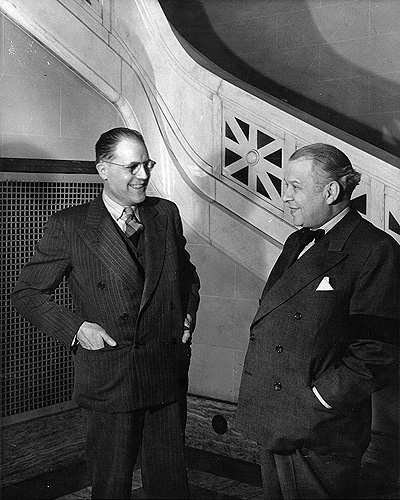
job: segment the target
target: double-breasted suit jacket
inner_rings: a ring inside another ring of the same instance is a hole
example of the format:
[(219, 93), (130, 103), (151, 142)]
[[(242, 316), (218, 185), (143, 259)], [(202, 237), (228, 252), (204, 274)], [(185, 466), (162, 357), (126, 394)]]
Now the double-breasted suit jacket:
[[(199, 300), (199, 282), (198, 277), (186, 251), (181, 222), (177, 207), (172, 202), (150, 196), (139, 206), (139, 214), (144, 227), (139, 246), (142, 255), (138, 258), (107, 211), (102, 200), (99, 196), (90, 203), (60, 211), (50, 218), (44, 236), (38, 244), (34, 257), (23, 269), (12, 297), (14, 304), (21, 314), (46, 333), (53, 336), (69, 347), (83, 321), (98, 323), (118, 343), (114, 348), (108, 345), (98, 350), (87, 350), (79, 346), (75, 354), (75, 377), (74, 398), (77, 403), (86, 408), (109, 412), (129, 411), (176, 400), (181, 394), (182, 367), (187, 365), (184, 360), (190, 356), (190, 348), (181, 342), (184, 318), (188, 312), (195, 318)], [(74, 311), (56, 303), (52, 294), (65, 275), (74, 301)]]
[[(397, 349), (392, 345), (398, 342), (400, 306), (400, 257), (399, 246), (391, 237), (365, 220), (356, 211), (350, 211), (340, 222), (291, 266), (283, 274), (262, 297), (259, 308), (252, 323), (248, 349), (245, 360), (237, 412), (237, 426), (248, 436), (274, 452), (292, 452), (296, 449), (307, 448), (325, 452), (347, 453), (355, 456), (363, 452), (369, 441), (371, 410), (371, 393), (395, 377)], [(332, 409), (324, 407), (311, 390), (313, 385)], [(330, 286), (319, 286), (322, 282)], [(291, 235), (286, 244), (290, 244)]]

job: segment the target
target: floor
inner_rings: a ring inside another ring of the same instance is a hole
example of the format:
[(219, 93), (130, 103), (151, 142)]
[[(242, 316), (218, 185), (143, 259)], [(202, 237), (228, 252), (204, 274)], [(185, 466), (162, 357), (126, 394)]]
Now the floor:
[[(235, 480), (200, 471), (190, 470), (188, 474), (191, 494), (191, 499), (240, 500), (261, 500), (263, 496), (262, 488)], [(134, 475), (132, 485), (132, 499), (144, 498), (140, 475), (140, 470), (136, 470)], [(57, 498), (57, 500), (67, 500), (90, 499), (91, 486), (72, 493)]]
[[(198, 470), (189, 470), (188, 475), (191, 495), (191, 499), (196, 500), (205, 500), (209, 499), (218, 500), (263, 500), (263, 491), (261, 487), (256, 485)], [(394, 500), (400, 498), (398, 484), (396, 480), (391, 484), (387, 480), (383, 483), (379, 481), (379, 477), (384, 478), (384, 470), (377, 474), (376, 467), (365, 468), (363, 474), (359, 499), (374, 500)], [(143, 492), (140, 474), (140, 470), (136, 470), (132, 482), (132, 498), (135, 499), (145, 498)], [(57, 498), (57, 500), (69, 500), (90, 499), (91, 487), (89, 486), (80, 490)], [(254, 477), (249, 480), (254, 483)], [(240, 476), (243, 481), (243, 474)]]
[[(191, 499), (196, 500), (261, 500), (263, 496), (260, 469), (256, 464), (188, 447), (187, 452), (188, 473)], [(91, 491), (85, 461), (80, 461), (63, 468), (51, 470), (41, 475), (22, 482), (10, 485), (2, 490), (2, 500), (31, 500), (35, 499), (46, 500), (69, 500), (90, 499)], [(358, 499), (379, 500), (400, 499), (399, 477), (397, 473), (398, 467), (389, 467), (389, 464), (379, 464), (375, 462), (365, 462), (362, 471)], [(133, 475), (132, 488), (132, 499), (145, 498), (142, 487), (140, 471), (138, 468)]]

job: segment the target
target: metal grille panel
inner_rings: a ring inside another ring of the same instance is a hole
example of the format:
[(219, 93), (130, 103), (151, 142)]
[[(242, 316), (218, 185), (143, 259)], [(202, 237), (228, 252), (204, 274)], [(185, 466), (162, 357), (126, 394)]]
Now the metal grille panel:
[[(93, 182), (42, 182), (10, 181), (0, 182), (1, 214), (2, 220), (1, 229), (2, 237), (0, 242), (2, 255), (0, 272), (2, 298), (0, 320), (2, 330), (1, 341), (1, 349), (3, 376), (2, 405), (2, 416), (7, 417), (67, 402), (71, 397), (74, 376), (72, 359), (67, 349), (32, 326), (19, 315), (10, 304), (9, 295), (13, 288), (23, 265), (33, 254), (36, 242), (42, 235), (45, 224), (50, 215), (58, 210), (91, 200), (101, 191), (101, 183)], [(63, 282), (55, 294), (55, 301), (67, 307), (74, 308), (66, 284)]]

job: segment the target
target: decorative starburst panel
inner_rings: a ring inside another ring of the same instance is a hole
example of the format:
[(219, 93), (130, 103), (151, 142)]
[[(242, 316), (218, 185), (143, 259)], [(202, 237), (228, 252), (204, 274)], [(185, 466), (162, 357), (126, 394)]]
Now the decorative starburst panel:
[(400, 197), (400, 192), (393, 189), (388, 188), (386, 191), (385, 204), (385, 230), (392, 236), (400, 243), (400, 202), (399, 204)]
[(264, 130), (233, 115), (226, 114), (225, 119), (224, 148), (223, 175), (232, 179), (252, 192), (276, 206), (282, 208), (281, 194), (282, 186), (282, 156), (283, 140)]
[[(352, 195), (351, 206), (355, 209), (360, 213), (368, 218), (369, 212), (368, 202), (370, 198), (370, 178), (366, 175), (362, 175), (360, 184), (354, 190)], [(359, 171), (356, 165), (353, 165), (354, 168)]]

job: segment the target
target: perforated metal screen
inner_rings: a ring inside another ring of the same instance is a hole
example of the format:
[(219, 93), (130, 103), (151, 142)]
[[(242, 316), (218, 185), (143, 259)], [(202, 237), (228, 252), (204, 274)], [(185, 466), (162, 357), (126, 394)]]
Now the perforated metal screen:
[[(2, 406), (2, 417), (7, 417), (70, 401), (73, 385), (73, 365), (69, 352), (59, 343), (46, 336), (20, 317), (10, 304), (9, 295), (14, 286), (22, 266), (33, 254), (36, 242), (42, 236), (45, 223), (51, 214), (63, 208), (92, 200), (101, 190), (101, 183), (72, 182), (38, 182), (2, 181), (0, 185), (1, 213), (1, 287), (1, 350), (3, 375)], [(55, 300), (68, 307), (74, 307), (64, 282), (55, 294)]]

